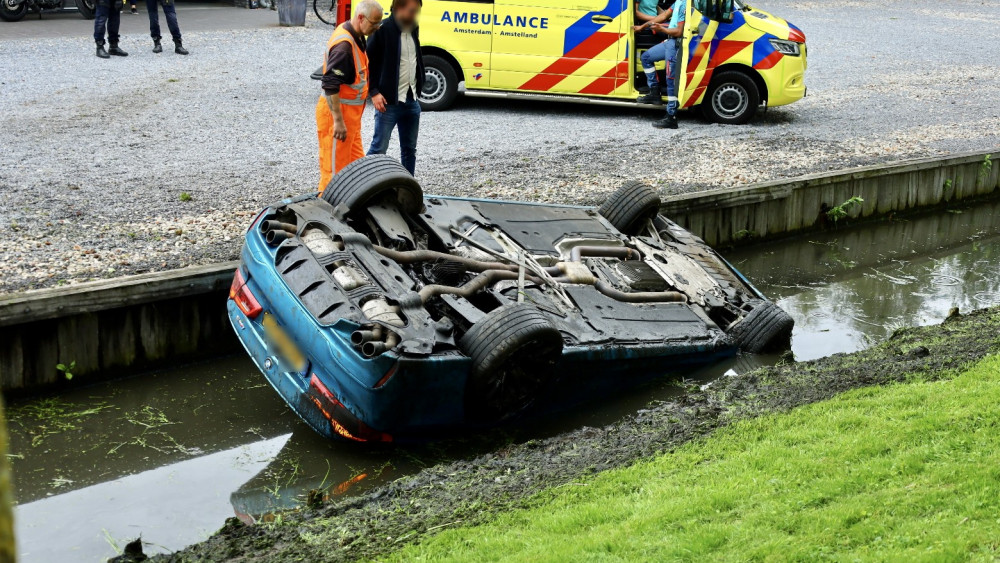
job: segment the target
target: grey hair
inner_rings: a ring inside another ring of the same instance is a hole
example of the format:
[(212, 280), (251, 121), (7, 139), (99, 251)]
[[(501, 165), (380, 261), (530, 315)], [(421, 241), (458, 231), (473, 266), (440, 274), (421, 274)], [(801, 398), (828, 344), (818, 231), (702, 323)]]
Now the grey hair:
[(375, 0), (362, 0), (358, 5), (355, 13), (363, 14), (370, 18), (378, 14), (380, 15), (384, 13), (382, 6)]

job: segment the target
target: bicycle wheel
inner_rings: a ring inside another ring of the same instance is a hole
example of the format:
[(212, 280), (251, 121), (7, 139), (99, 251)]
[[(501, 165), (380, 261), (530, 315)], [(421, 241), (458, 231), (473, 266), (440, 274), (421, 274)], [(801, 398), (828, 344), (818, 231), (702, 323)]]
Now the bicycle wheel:
[(337, 4), (336, 0), (314, 0), (313, 4), (314, 10), (318, 18), (324, 23), (330, 25), (337, 25)]

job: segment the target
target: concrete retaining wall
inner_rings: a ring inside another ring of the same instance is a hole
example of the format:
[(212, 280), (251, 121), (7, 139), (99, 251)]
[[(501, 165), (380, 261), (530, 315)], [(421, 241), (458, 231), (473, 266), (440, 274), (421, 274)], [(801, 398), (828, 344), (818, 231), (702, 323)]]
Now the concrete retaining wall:
[[(237, 263), (233, 262), (0, 296), (0, 387), (5, 393), (34, 391), (47, 388), (93, 382), (162, 367), (168, 361), (172, 363), (239, 349), (228, 323), (225, 308), (227, 293)], [(865, 203), (849, 211), (851, 219), (860, 219), (1000, 195), (1000, 163), (985, 165), (987, 153), (974, 153), (943, 158), (927, 159), (759, 184), (740, 189), (715, 190), (671, 198), (663, 204), (663, 212), (714, 246), (734, 245), (822, 227), (827, 224), (825, 209), (859, 195)], [(74, 363), (72, 382), (55, 366)]]
[(1000, 195), (1000, 148), (992, 152), (979, 152), (909, 161), (888, 165), (869, 166), (840, 172), (809, 175), (797, 178), (757, 184), (739, 189), (723, 189), (672, 197), (662, 205), (662, 212), (715, 247), (726, 247), (826, 227), (830, 223), (825, 211), (859, 195), (865, 203), (849, 209), (849, 220), (863, 219), (943, 205), (963, 200), (982, 199)]
[[(88, 383), (158, 368), (181, 361), (236, 350), (239, 346), (228, 324), (225, 305), (236, 262), (203, 266), (0, 296), (0, 387), (6, 393)], [(72, 382), (56, 366), (74, 364)]]

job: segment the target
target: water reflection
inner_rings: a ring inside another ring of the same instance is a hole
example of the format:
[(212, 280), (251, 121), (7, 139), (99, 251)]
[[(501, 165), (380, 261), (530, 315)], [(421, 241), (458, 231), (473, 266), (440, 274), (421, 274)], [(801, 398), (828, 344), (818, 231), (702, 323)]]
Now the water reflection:
[(865, 228), (831, 232), (810, 236), (808, 241), (794, 240), (743, 250), (733, 254), (730, 259), (763, 291), (771, 296), (797, 320), (792, 345), (797, 360), (808, 360), (835, 353), (856, 351), (885, 338), (901, 326), (930, 324), (942, 321), (953, 307), (968, 311), (1000, 303), (1000, 223), (993, 220), (1000, 204), (989, 204), (905, 221), (882, 223)]

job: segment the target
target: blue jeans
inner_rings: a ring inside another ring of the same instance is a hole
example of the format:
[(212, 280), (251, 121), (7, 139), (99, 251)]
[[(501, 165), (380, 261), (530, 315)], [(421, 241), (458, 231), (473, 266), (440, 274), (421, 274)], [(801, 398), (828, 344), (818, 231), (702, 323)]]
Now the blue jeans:
[(646, 75), (648, 84), (651, 92), (658, 92), (659, 88), (655, 65), (659, 61), (666, 61), (667, 102), (666, 109), (668, 115), (676, 115), (678, 103), (677, 93), (679, 73), (675, 71), (677, 64), (677, 56), (679, 49), (679, 40), (670, 38), (644, 52), (640, 57), (643, 69)]
[(174, 0), (163, 1), (155, 0), (146, 0), (146, 4), (148, 15), (150, 22), (150, 33), (153, 40), (158, 41), (161, 39), (158, 10), (158, 4), (162, 5), (165, 18), (172, 37), (175, 42), (181, 42), (181, 32), (178, 25), (175, 7)]
[(393, 130), (398, 127), (402, 164), (411, 174), (415, 174), (416, 156), (416, 151), (421, 110), (419, 102), (409, 97), (406, 102), (389, 105), (387, 104), (385, 112), (375, 112), (375, 132), (367, 155), (380, 154), (386, 154)]
[(99, 45), (105, 45), (105, 34), (107, 33), (109, 43), (112, 45), (117, 45), (119, 41), (120, 17), (120, 12), (121, 4), (116, 2), (107, 1), (99, 2), (96, 4), (94, 27), (94, 36), (95, 42)]

